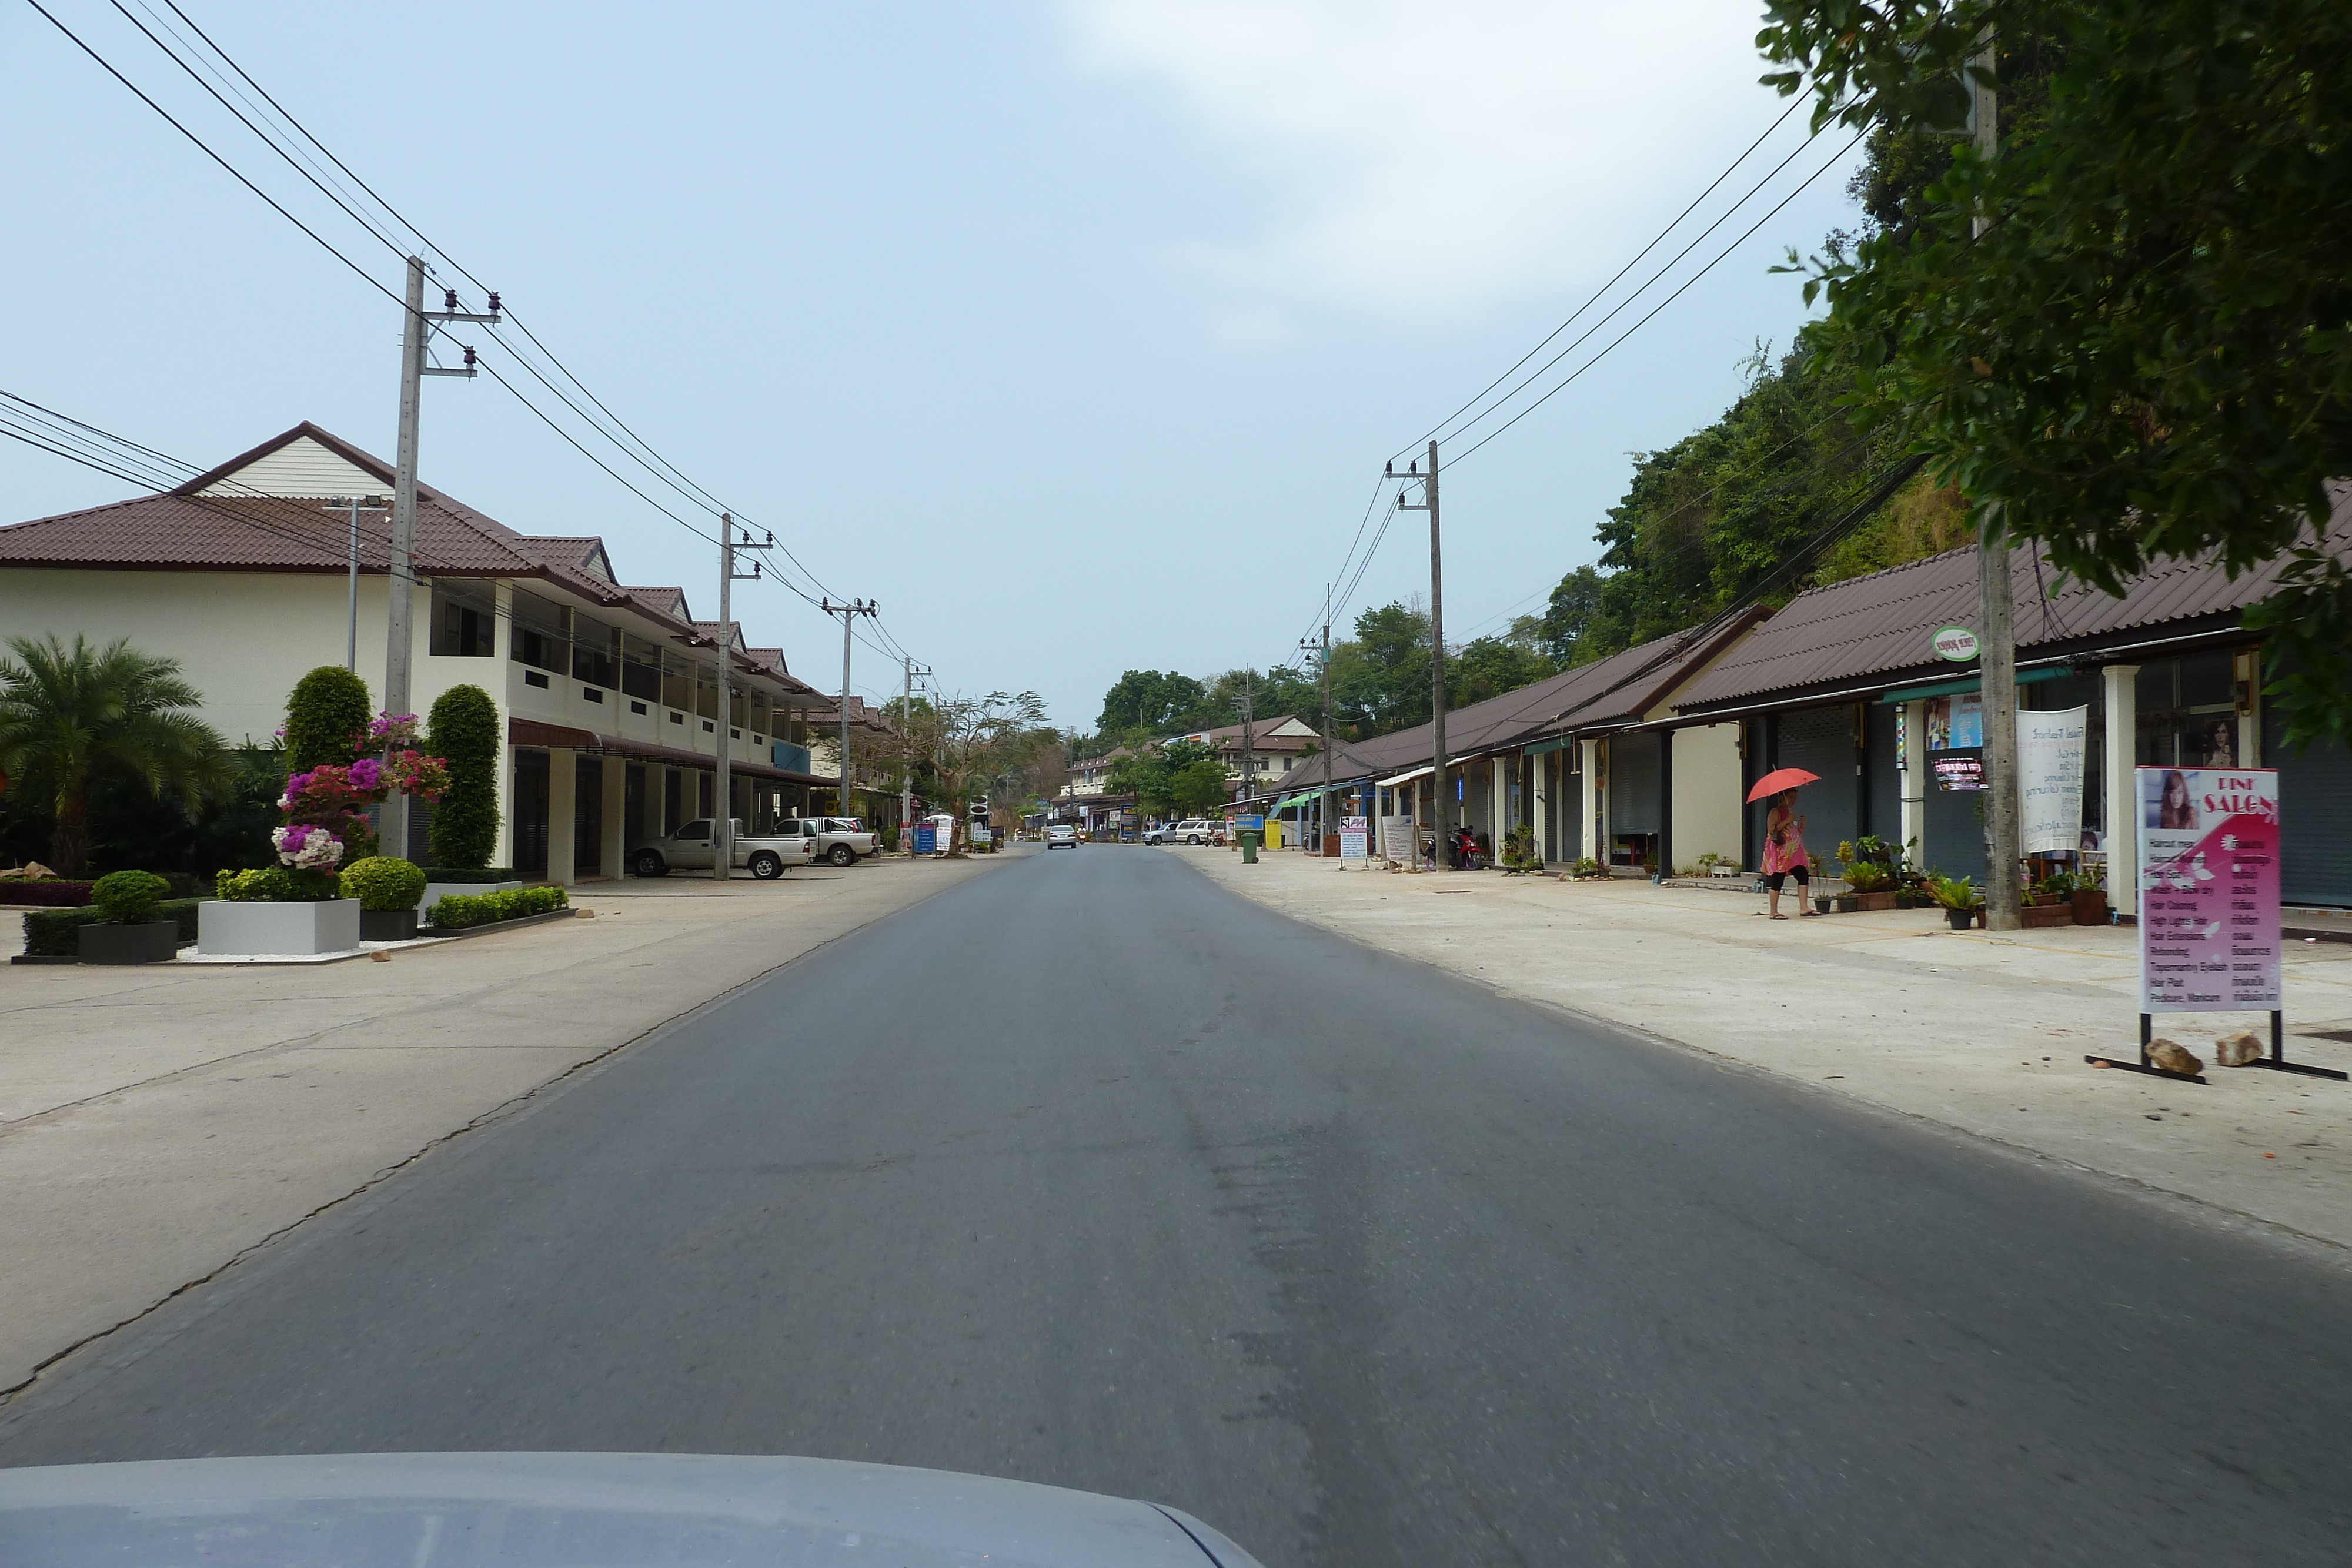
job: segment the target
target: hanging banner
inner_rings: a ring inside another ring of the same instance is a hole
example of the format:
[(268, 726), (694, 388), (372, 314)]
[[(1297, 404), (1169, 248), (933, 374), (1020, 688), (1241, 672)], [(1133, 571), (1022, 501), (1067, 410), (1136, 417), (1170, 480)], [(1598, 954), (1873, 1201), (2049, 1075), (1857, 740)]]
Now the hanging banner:
[(2067, 710), (2021, 711), (2017, 714), (2021, 845), (2022, 853), (2073, 852), (2080, 848), (2088, 708), (2081, 706)]
[(2139, 768), (2137, 771), (2141, 822), (2141, 1011), (2274, 1010), (2282, 1008), (2278, 774), (2269, 769)]
[(1982, 789), (1982, 708), (1980, 693), (1928, 698), (1926, 712), (1927, 747), (1929, 757), (1929, 768), (1939, 789), (1947, 790), (1977, 790)]
[(1339, 818), (1340, 859), (1347, 860), (1365, 860), (1369, 858), (1369, 845), (1368, 819), (1360, 816)]

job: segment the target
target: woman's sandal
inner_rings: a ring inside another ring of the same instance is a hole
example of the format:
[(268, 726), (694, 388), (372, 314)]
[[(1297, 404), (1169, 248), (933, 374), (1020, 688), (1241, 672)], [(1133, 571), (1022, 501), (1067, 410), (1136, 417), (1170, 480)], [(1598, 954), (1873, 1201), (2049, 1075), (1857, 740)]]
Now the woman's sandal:
[(1777, 913), (1769, 915), (1769, 918), (1776, 920), (1784, 920), (1790, 917)]

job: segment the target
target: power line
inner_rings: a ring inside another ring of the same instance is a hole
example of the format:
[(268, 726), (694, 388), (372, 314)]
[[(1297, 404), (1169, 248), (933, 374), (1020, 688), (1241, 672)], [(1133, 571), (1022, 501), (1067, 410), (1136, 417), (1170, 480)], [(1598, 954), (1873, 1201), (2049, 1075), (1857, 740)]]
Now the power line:
[[(1609, 292), (1611, 288), (1662, 243), (1790, 118), (1799, 104), (1794, 100), (1776, 119), (1657, 235), (1545, 338), (1454, 413), (1389, 458), (1392, 462), (1420, 450), (1430, 439), (1440, 438), (1448, 426), (1531, 359)], [(1723, 214), (1727, 218), (1754, 195), (1756, 191), (1820, 135), (1817, 131)], [(1692, 241), (1694, 245), (1712, 230), (1713, 225)]]
[(1450, 460), (1455, 465), (1509, 429), (1577, 380), (1720, 264), (1822, 175), (1834, 166), (1869, 133), (1866, 128), (1766, 213), (1738, 237), (1648, 312), (1585, 362), (1510, 419)]

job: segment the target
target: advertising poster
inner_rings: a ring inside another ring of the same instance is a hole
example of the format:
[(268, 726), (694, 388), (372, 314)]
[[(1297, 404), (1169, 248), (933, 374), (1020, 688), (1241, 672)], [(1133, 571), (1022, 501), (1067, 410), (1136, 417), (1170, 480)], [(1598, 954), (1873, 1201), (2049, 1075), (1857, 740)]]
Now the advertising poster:
[(1939, 789), (1949, 790), (1982, 789), (1982, 706), (1980, 695), (1970, 693), (1928, 699), (1926, 713), (1927, 745), (1930, 770)]
[(1383, 859), (1410, 865), (1416, 858), (1416, 831), (1414, 819), (1405, 815), (1384, 816), (1380, 817), (1380, 847)]
[(2147, 1012), (2273, 1010), (2282, 1008), (2278, 775), (2268, 769), (2139, 768), (2137, 771), (2141, 832), (2141, 1010)]
[(2025, 854), (2074, 852), (2080, 847), (2088, 708), (2082, 706), (2069, 710), (2018, 712), (2021, 846)]
[(1339, 818), (1340, 859), (1347, 860), (1365, 860), (1369, 858), (1368, 818), (1360, 816)]
[(933, 823), (926, 822), (918, 823), (914, 829), (914, 850), (917, 854), (932, 854), (938, 852), (938, 830)]

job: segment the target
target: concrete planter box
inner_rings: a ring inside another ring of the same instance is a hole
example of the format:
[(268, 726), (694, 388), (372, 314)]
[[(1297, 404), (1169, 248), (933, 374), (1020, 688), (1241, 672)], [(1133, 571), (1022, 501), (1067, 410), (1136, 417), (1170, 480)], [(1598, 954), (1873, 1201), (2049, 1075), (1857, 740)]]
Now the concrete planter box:
[(413, 907), (400, 910), (362, 910), (360, 917), (360, 936), (362, 941), (391, 942), (413, 940), (417, 936), (418, 910)]
[(199, 926), (198, 953), (205, 955), (259, 956), (304, 956), (357, 949), (361, 939), (361, 909), (357, 899), (338, 899), (330, 901), (270, 903), (211, 900), (198, 905)]
[(86, 925), (79, 928), (79, 960), (85, 965), (120, 965), (169, 962), (175, 957), (178, 946), (178, 923), (173, 920), (159, 920), (132, 925)]

